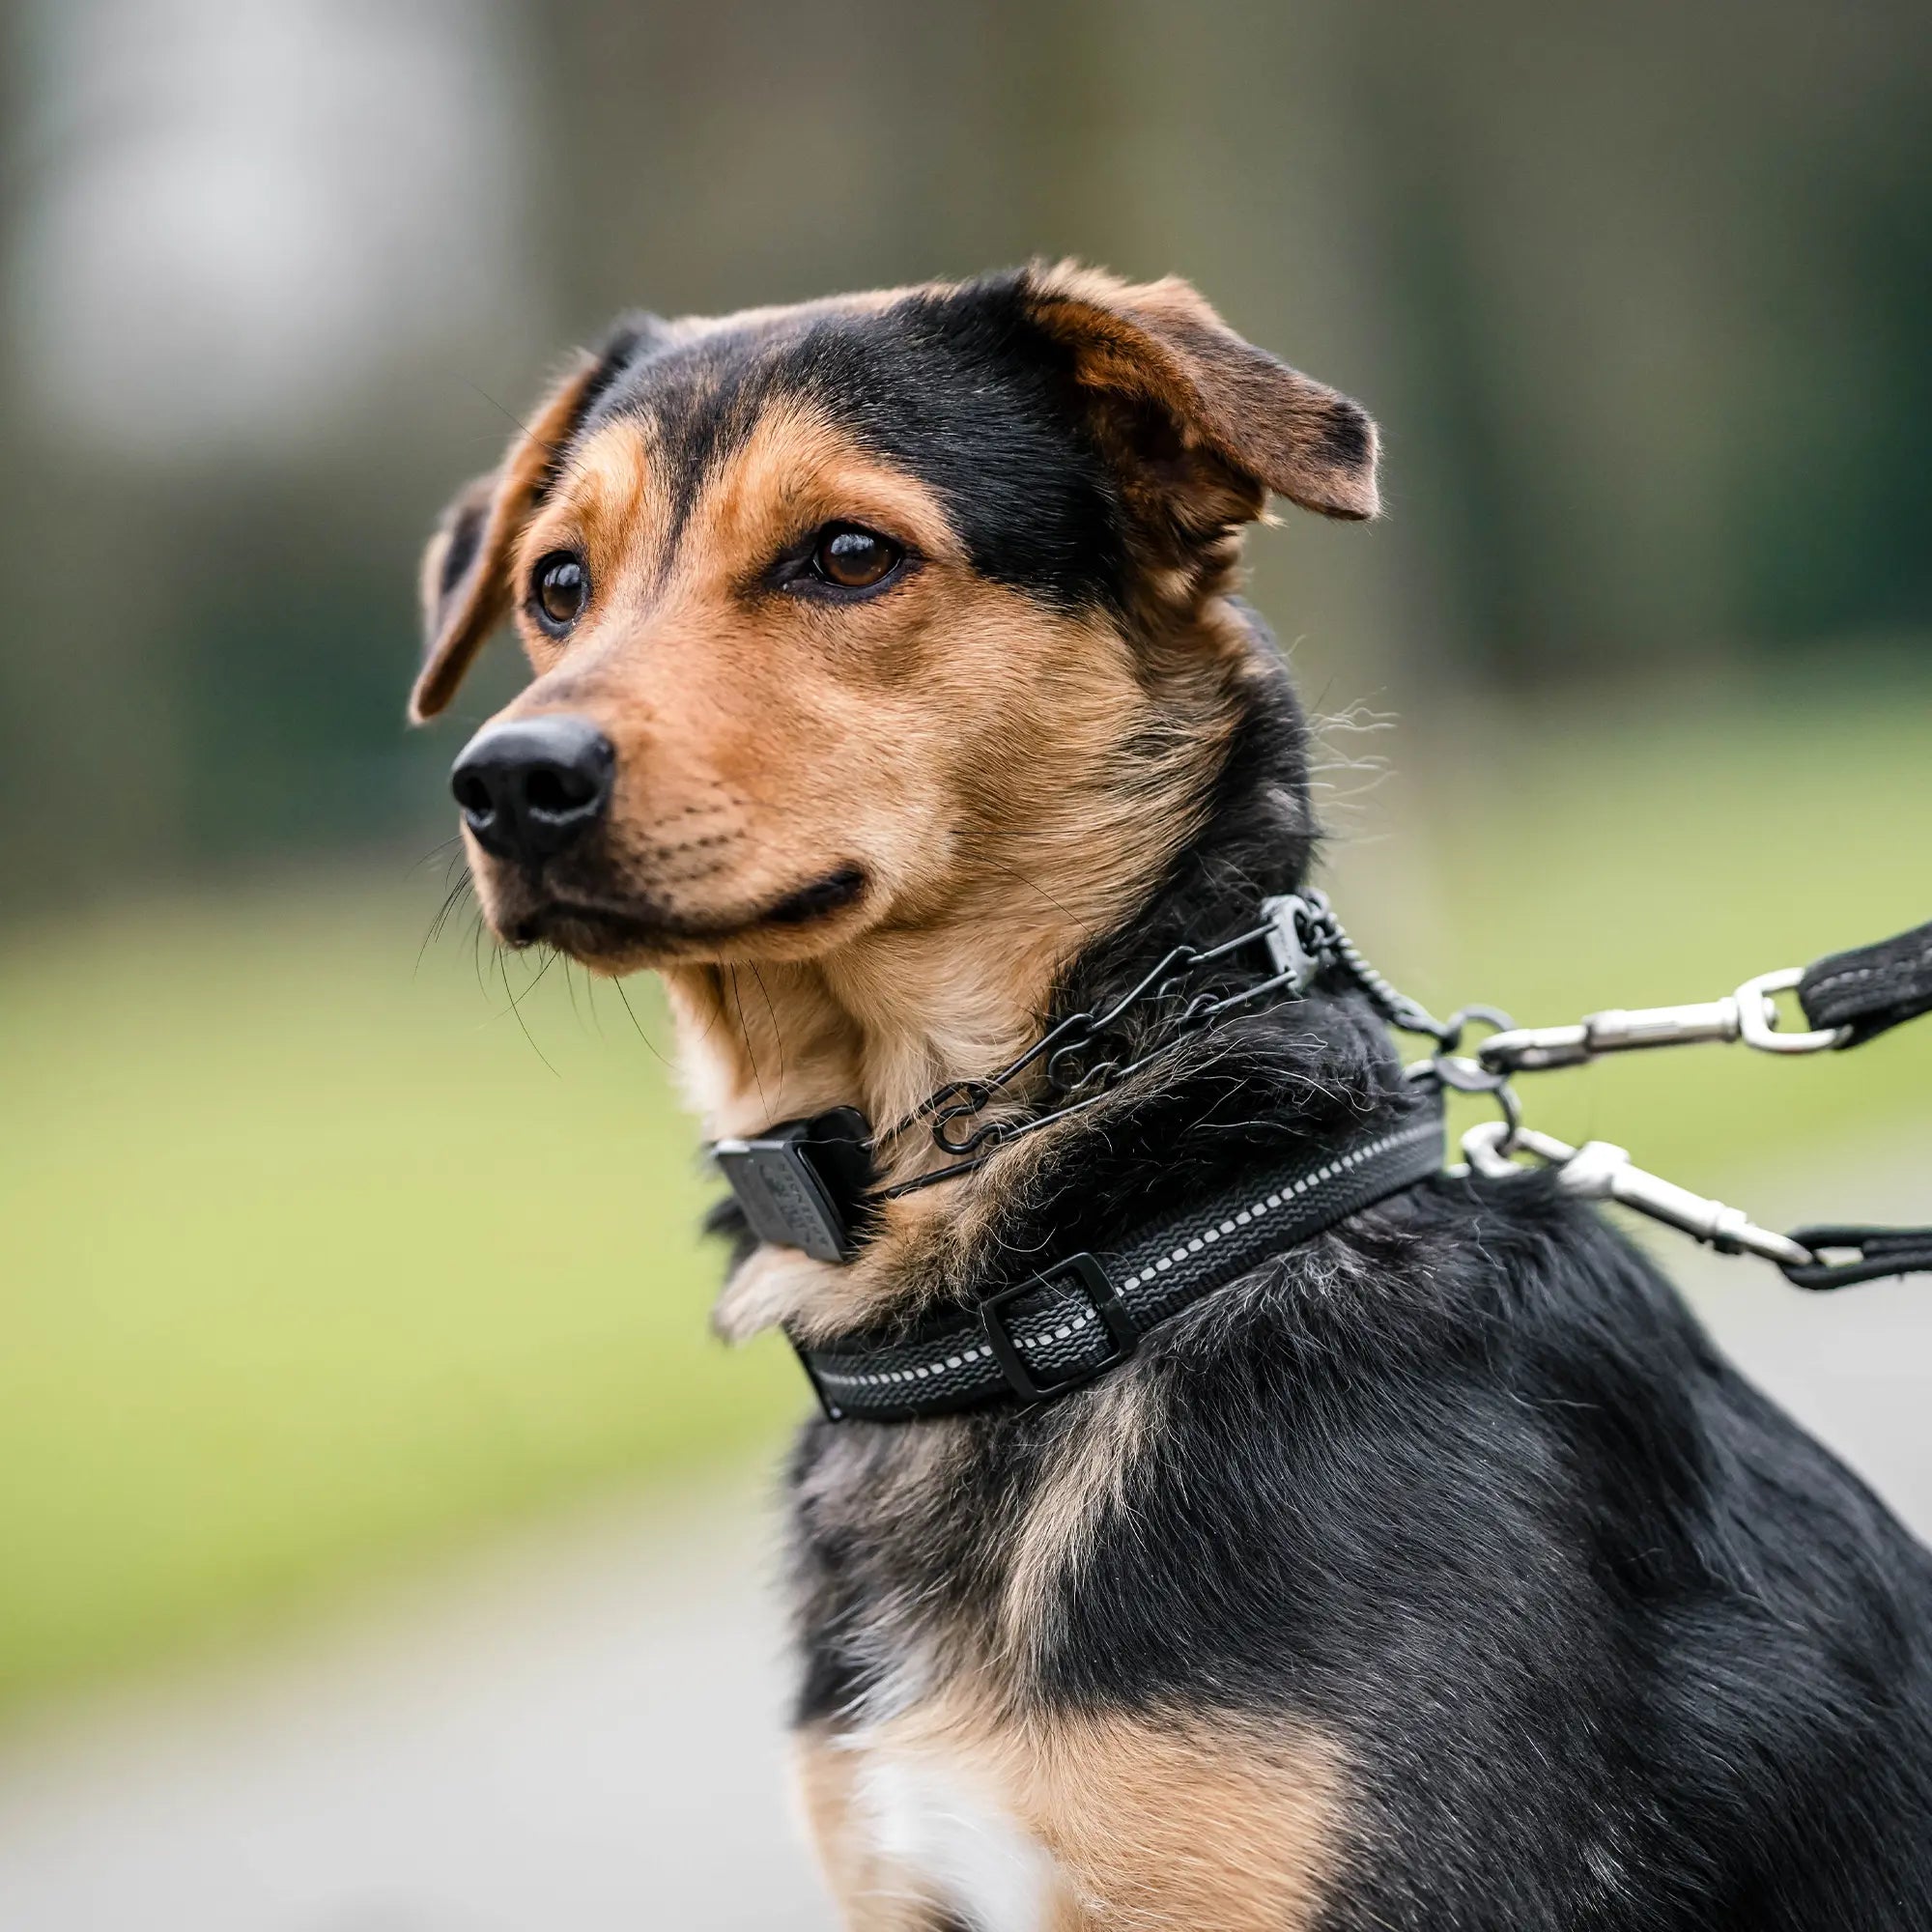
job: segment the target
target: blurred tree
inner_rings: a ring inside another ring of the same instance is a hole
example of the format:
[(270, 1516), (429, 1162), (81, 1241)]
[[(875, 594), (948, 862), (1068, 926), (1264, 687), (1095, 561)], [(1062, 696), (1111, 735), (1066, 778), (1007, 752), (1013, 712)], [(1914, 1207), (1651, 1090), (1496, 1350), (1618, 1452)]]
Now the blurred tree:
[(240, 32), (219, 0), (17, 0), (6, 13), (6, 342), (0, 376), (0, 565), (11, 587), (0, 681), (0, 914), (163, 871), (441, 836), (437, 775), (454, 734), (411, 741), (399, 729), (416, 543), (455, 482), (491, 465), (554, 355), (624, 305), (703, 311), (1072, 252), (1136, 273), (1187, 272), (1252, 336), (1364, 398), (1388, 427), (1390, 520), (1370, 537), (1299, 519), (1259, 547), (1258, 597), (1292, 643), (1319, 704), (1365, 699), (1412, 712), (1467, 684), (1627, 683), (1666, 663), (1675, 678), (1828, 651), (1836, 677), (1860, 638), (1923, 654), (1932, 624), (1931, 477), (1918, 451), (1932, 407), (1932, 23), (1901, 0), (1828, 12), (1802, 0), (1636, 0), (1613, 11), (1481, 0), (1448, 11), (1405, 0), (1203, 1), (1183, 11), (1143, 0), (980, 0), (942, 9), (730, 0), (700, 10), (585, 0), (385, 9), (262, 0)]

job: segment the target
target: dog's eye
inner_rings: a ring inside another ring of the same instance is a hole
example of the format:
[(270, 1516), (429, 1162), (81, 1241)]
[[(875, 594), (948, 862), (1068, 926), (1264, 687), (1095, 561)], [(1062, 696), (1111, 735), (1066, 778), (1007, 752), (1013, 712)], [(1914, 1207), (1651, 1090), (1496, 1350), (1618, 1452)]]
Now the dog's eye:
[(845, 589), (865, 589), (879, 585), (897, 569), (906, 554), (902, 547), (875, 532), (851, 524), (830, 524), (818, 534), (810, 560), (810, 573), (822, 581)]
[(577, 621), (589, 598), (589, 581), (580, 559), (570, 553), (558, 552), (542, 558), (531, 575), (531, 607), (543, 628), (558, 636)]

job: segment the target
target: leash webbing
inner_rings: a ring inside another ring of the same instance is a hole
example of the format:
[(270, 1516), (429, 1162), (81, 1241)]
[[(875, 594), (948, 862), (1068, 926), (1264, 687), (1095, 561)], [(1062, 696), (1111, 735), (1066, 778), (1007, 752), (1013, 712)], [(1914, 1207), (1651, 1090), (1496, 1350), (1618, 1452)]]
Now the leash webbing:
[(798, 1352), (830, 1419), (899, 1420), (949, 1413), (1004, 1399), (1035, 1403), (1064, 1394), (1126, 1359), (1150, 1331), (1274, 1255), (1305, 1241), (1363, 1208), (1425, 1180), (1442, 1170), (1443, 1117), (1440, 1092), (1417, 1089), (1418, 1111), (1301, 1157), (1292, 1165), (1264, 1168), (1182, 1211), (1142, 1228), (1117, 1246), (1066, 1256), (1015, 1281), (969, 1309), (905, 1334), (849, 1338), (825, 1348), (799, 1347)]
[(1932, 1010), (1932, 922), (1892, 938), (1828, 956), (1805, 969), (1797, 985), (1797, 996), (1810, 1025), (1818, 1029), (1848, 1028), (1844, 1046), (1857, 1045), (1899, 1024)]

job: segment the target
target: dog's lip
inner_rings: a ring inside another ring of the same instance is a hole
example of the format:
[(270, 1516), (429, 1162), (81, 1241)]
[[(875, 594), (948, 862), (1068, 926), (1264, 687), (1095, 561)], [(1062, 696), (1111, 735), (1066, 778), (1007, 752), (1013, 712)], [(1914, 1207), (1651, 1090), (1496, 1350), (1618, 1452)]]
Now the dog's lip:
[(847, 863), (772, 904), (752, 924), (801, 925), (844, 910), (864, 895), (867, 882), (863, 867)]
[(764, 926), (801, 927), (847, 909), (865, 895), (869, 881), (862, 867), (848, 862), (750, 914), (720, 920), (694, 920), (636, 902), (617, 903), (555, 895), (515, 919), (505, 936), (514, 944), (526, 945), (556, 936), (561, 929), (577, 925), (631, 946), (671, 942), (711, 944), (749, 934)]

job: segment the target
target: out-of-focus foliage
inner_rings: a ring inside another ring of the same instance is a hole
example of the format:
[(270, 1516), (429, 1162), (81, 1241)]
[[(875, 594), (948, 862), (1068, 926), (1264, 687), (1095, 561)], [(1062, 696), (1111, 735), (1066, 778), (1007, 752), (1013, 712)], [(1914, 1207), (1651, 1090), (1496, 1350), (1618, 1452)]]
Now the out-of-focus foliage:
[(14, 0), (11, 9), (0, 388), (0, 559), (11, 613), (0, 654), (0, 915), (137, 877), (406, 839), (437, 812), (437, 773), (463, 722), (412, 743), (399, 730), (415, 547), (437, 504), (496, 455), (556, 354), (626, 304), (701, 311), (1074, 252), (1136, 273), (1186, 272), (1253, 336), (1369, 400), (1388, 428), (1390, 522), (1374, 533), (1301, 529), (1262, 575), (1263, 599), (1323, 684), (1413, 714), (1463, 679), (1568, 684), (1842, 681), (1876, 654), (1921, 662), (1932, 618), (1932, 469), (1921, 459), (1932, 374), (1932, 30), (1905, 0), (1837, 10), (1795, 0), (1555, 9), (1522, 0), (1293, 0), (1279, 7), (993, 0), (924, 10), (865, 0), (803, 9), (739, 0), (695, 9), (585, 0), (351, 9), (314, 0)]

